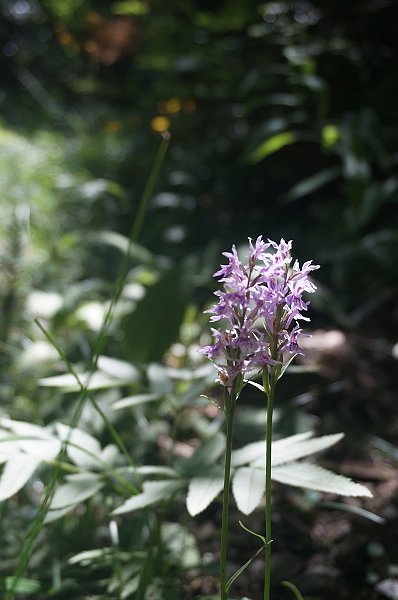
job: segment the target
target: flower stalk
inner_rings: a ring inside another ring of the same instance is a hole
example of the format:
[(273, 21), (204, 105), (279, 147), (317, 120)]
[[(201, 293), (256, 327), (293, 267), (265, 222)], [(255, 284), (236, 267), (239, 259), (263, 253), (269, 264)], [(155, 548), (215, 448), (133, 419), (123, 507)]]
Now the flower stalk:
[(224, 409), (227, 421), (227, 433), (225, 457), (224, 472), (223, 501), (222, 517), (221, 540), (220, 567), (220, 582), (221, 600), (228, 600), (226, 568), (227, 560), (227, 554), (229, 510), (230, 481), (232, 446), (233, 427), (234, 415), (236, 400), (236, 395), (229, 394), (225, 390), (224, 399)]
[[(273, 412), (274, 398), (276, 381), (275, 380), (275, 370), (273, 368), (271, 378), (265, 368), (263, 372), (264, 390), (269, 389), (267, 396), (266, 438), (266, 454), (265, 477), (265, 561), (264, 594), (263, 596), (264, 600), (269, 600), (270, 596), (270, 571), (272, 523), (271, 520), (272, 513), (271, 494), (271, 481), (272, 447)], [(266, 379), (267, 386), (264, 384)]]
[(227, 436), (225, 460), (220, 570), (221, 600), (227, 600), (226, 563), (233, 420), (236, 401), (244, 384), (244, 376), (249, 377), (257, 372), (262, 372), (264, 392), (267, 396), (265, 514), (265, 567), (264, 600), (270, 600), (271, 514), (271, 461), (273, 409), (276, 383), (290, 361), (284, 355), (303, 354), (298, 341), (302, 333), (298, 320), (310, 320), (302, 314), (307, 310), (309, 303), (302, 298), (304, 292), (311, 293), (317, 289), (310, 278), (310, 272), (320, 267), (307, 260), (301, 267), (291, 256), (292, 242), (281, 239), (279, 244), (269, 240), (265, 243), (260, 235), (254, 244), (249, 237), (249, 256), (246, 264), (241, 263), (234, 245), (231, 252), (222, 253), (228, 258), (228, 264), (224, 265), (214, 275), (223, 285), (223, 289), (215, 292), (219, 302), (206, 312), (211, 313), (210, 321), (214, 323), (220, 321), (227, 324), (219, 329), (212, 328), (213, 343), (202, 348), (201, 352), (216, 365), (218, 376), (217, 381), (224, 386), (224, 409), (227, 420)]

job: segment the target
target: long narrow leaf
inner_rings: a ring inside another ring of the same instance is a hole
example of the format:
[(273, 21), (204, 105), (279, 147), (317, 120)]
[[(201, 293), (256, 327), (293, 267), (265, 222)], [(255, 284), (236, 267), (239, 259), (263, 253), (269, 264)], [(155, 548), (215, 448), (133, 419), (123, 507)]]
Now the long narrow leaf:
[(265, 543), (264, 545), (260, 547), (252, 557), (247, 561), (231, 576), (227, 582), (226, 587), (227, 592), (231, 586), (234, 582), (252, 563), (257, 557), (261, 553), (265, 546)]

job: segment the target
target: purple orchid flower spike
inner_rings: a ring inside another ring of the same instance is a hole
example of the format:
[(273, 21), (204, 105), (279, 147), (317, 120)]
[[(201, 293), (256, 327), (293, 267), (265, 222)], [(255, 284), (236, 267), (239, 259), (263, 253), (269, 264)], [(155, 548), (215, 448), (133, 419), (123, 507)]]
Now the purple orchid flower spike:
[(262, 369), (267, 365), (282, 365), (285, 353), (303, 354), (299, 341), (302, 331), (298, 324), (298, 320), (310, 320), (303, 314), (310, 304), (303, 299), (303, 293), (313, 293), (316, 288), (309, 274), (320, 267), (309, 261), (305, 262), (301, 268), (297, 260), (292, 263), (292, 241), (280, 240), (279, 244), (271, 240), (264, 242), (260, 235), (254, 242), (249, 238), (249, 255), (246, 265), (239, 259), (235, 245), (230, 252), (222, 253), (228, 260), (228, 264), (222, 266), (214, 275), (222, 285), (223, 289), (215, 292), (219, 300), (213, 307), (206, 312), (211, 314), (210, 321), (225, 324), (225, 330), (212, 329), (214, 342), (200, 351), (216, 365), (218, 372), (218, 380), (230, 391), (239, 376), (241, 381), (247, 372), (257, 368)]

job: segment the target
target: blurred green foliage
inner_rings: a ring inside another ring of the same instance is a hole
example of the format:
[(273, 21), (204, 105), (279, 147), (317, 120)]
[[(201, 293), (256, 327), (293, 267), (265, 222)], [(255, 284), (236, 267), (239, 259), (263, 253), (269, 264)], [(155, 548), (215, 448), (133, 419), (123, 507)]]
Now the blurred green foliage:
[[(210, 383), (197, 352), (205, 320), (201, 313), (211, 294), (210, 276), (219, 261), (219, 251), (258, 235), (293, 238), (299, 255), (321, 264), (315, 323), (365, 331), (396, 343), (398, 333), (395, 300), (397, 291), (398, 225), (396, 30), (397, 2), (318, 0), (260, 2), (256, 0), (123, 0), (0, 0), (0, 186), (0, 397), (4, 414), (45, 425), (58, 420), (69, 423), (77, 401), (76, 388), (49, 383), (48, 376), (65, 375), (65, 365), (31, 319), (40, 317), (80, 373), (85, 372), (128, 245), (128, 237), (161, 136), (169, 129), (172, 142), (138, 242), (132, 247), (126, 284), (110, 325), (93, 395), (107, 418), (116, 427), (138, 465), (168, 465), (176, 446), (181, 453), (215, 434), (222, 424), (200, 396)], [(116, 544), (108, 517), (113, 496), (105, 491), (68, 518), (42, 530), (32, 561), (32, 572), (42, 586), (39, 598), (78, 598), (77, 594), (114, 594), (115, 598), (147, 593), (149, 598), (183, 598), (184, 572), (193, 567), (180, 561), (185, 541), (196, 557), (190, 532), (182, 527), (183, 501), (180, 497), (157, 514), (131, 517)], [(15, 500), (2, 504), (1, 575), (12, 574), (49, 467)], [(260, 437), (264, 416), (262, 408), (250, 406), (238, 416), (241, 443)], [(113, 441), (109, 430), (88, 400), (79, 427), (99, 438), (103, 447)], [(112, 359), (131, 362), (135, 377), (126, 379)], [(116, 410), (112, 405), (138, 395), (145, 401), (129, 401)], [(23, 585), (36, 593), (35, 581), (20, 580)], [(211, 579), (214, 561), (202, 567)], [(178, 554), (172, 545), (182, 539)]]

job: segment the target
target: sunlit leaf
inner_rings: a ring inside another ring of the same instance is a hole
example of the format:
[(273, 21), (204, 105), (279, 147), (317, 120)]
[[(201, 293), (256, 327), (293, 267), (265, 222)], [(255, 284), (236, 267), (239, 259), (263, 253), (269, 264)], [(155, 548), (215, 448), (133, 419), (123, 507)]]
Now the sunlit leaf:
[(117, 1), (112, 3), (111, 7), (111, 11), (116, 14), (121, 15), (127, 15), (132, 16), (143, 15), (148, 13), (150, 9), (147, 2), (145, 2), (142, 0), (124, 0), (122, 1)]
[(295, 462), (273, 467), (272, 472), (272, 476), (273, 480), (289, 485), (315, 490), (323, 492), (333, 493), (345, 496), (357, 496), (372, 497), (371, 492), (364, 485), (356, 483), (344, 476), (336, 474), (317, 465), (303, 462)]
[(74, 463), (80, 467), (89, 469), (92, 468), (98, 468), (101, 463), (99, 459), (102, 451), (100, 443), (92, 436), (83, 430), (76, 428), (73, 429), (60, 423), (56, 424), (56, 430), (60, 438), (63, 442), (68, 441), (67, 452), (68, 455)]
[(139, 379), (139, 372), (137, 368), (129, 362), (114, 358), (102, 355), (98, 357), (97, 365), (99, 370), (110, 376), (123, 381), (129, 381), (133, 382)]
[(26, 422), (13, 420), (3, 417), (0, 421), (0, 425), (11, 432), (9, 435), (7, 431), (0, 432), (0, 456), (5, 453), (6, 455), (21, 451), (34, 458), (45, 461), (51, 461), (56, 457), (60, 450), (61, 444), (46, 428)]
[(216, 498), (223, 488), (223, 469), (209, 469), (208, 474), (193, 478), (189, 483), (188, 492), (186, 503), (188, 512), (191, 516), (195, 516), (207, 508), (212, 501)]
[[(299, 459), (321, 451), (335, 444), (343, 438), (344, 434), (340, 433), (323, 436), (316, 438), (312, 438), (313, 432), (306, 432), (286, 437), (272, 442), (272, 465), (277, 465)], [(265, 468), (265, 441), (260, 441), (249, 444), (233, 452), (232, 457), (232, 462), (233, 466), (239, 466), (247, 464)]]
[(132, 497), (125, 502), (113, 511), (112, 515), (119, 515), (135, 511), (161, 502), (169, 498), (182, 487), (183, 482), (174, 480), (173, 481), (167, 480), (169, 481), (148, 481), (143, 484), (143, 492)]
[(5, 589), (9, 590), (13, 589), (16, 593), (23, 594), (32, 594), (38, 592), (41, 588), (40, 582), (31, 579), (23, 578), (19, 578), (16, 583), (14, 588), (13, 586), (14, 582), (14, 577), (6, 577), (5, 582)]
[[(87, 386), (87, 390), (94, 390), (105, 389), (124, 386), (136, 382), (129, 378), (125, 380), (115, 378), (102, 372), (97, 371), (91, 375), (90, 373), (78, 373), (79, 379), (82, 385)], [(65, 373), (63, 374), (39, 379), (39, 384), (44, 387), (57, 388), (70, 393), (80, 391), (81, 387), (77, 382), (75, 377), (70, 373)]]
[(265, 456), (266, 447), (265, 445), (265, 441), (260, 441), (251, 443), (237, 450), (233, 451), (232, 456), (232, 465), (236, 467), (250, 463), (261, 457)]
[(115, 410), (120, 410), (125, 408), (134, 407), (159, 400), (160, 396), (156, 394), (138, 394), (126, 397), (119, 400), (113, 403), (112, 408)]
[(279, 465), (288, 462), (314, 454), (323, 450), (337, 443), (344, 437), (343, 433), (321, 436), (322, 437), (308, 439), (312, 432), (307, 432), (303, 434), (299, 434), (275, 441), (272, 446), (272, 456), (271, 461), (273, 466)]
[(260, 468), (242, 467), (237, 470), (233, 478), (233, 483), (232, 488), (236, 503), (240, 511), (247, 515), (251, 513), (260, 503), (265, 490), (265, 469)]
[(11, 457), (5, 465), (0, 478), (0, 501), (10, 498), (22, 488), (29, 480), (41, 462), (41, 460), (27, 455), (22, 452)]
[(255, 150), (250, 153), (249, 158), (249, 162), (253, 163), (257, 163), (274, 153), (289, 145), (293, 144), (297, 139), (296, 133), (292, 131), (286, 131), (277, 134), (269, 138), (261, 144)]
[(87, 472), (74, 474), (66, 476), (66, 482), (58, 487), (55, 492), (44, 522), (48, 523), (60, 518), (75, 508), (79, 504), (96, 494), (102, 488), (104, 484), (99, 475)]

